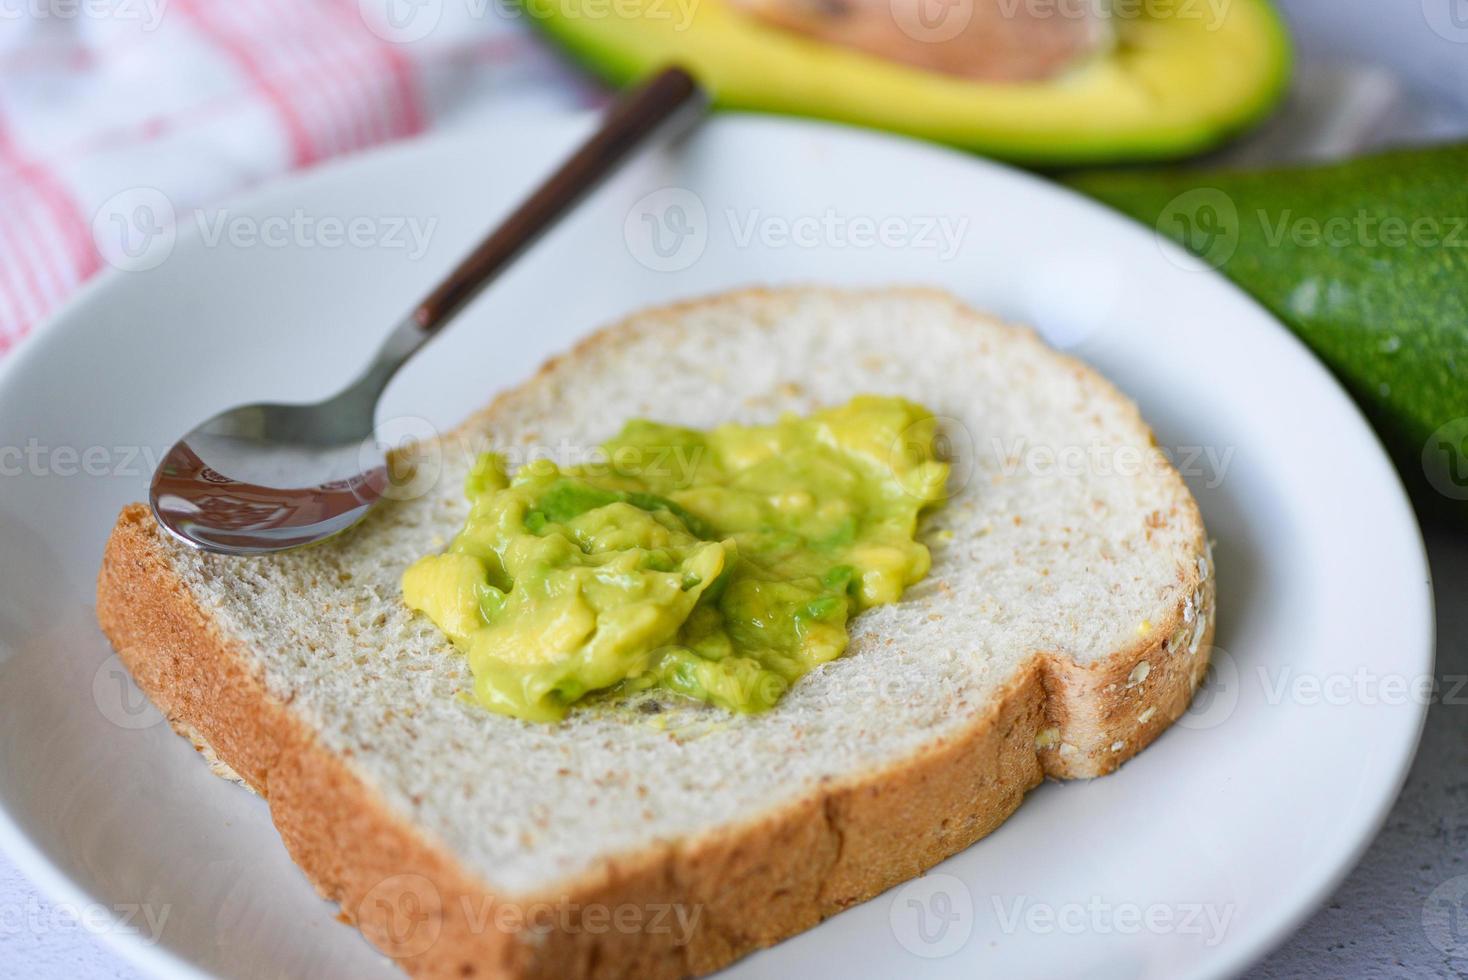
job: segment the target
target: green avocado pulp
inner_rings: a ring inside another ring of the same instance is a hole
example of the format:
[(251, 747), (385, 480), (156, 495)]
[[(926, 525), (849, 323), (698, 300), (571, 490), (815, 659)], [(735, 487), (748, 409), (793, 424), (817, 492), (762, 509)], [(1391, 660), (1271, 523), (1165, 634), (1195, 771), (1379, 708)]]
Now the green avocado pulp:
[[(671, 63), (690, 70), (720, 108), (811, 116), (943, 142), (1009, 160), (1047, 166), (1180, 157), (1208, 148), (1264, 116), (1286, 91), (1292, 53), (1286, 31), (1270, 0), (1124, 0), (1103, 4), (997, 0), (1010, 29), (1024, 30), (1023, 17), (1065, 17), (1067, 9), (1100, 10), (1115, 33), (1115, 46), (1048, 80), (1004, 83), (970, 79), (908, 65), (767, 23), (740, 8), (759, 5), (723, 0), (517, 0), (530, 23), (542, 29), (596, 74), (616, 84), (629, 84)], [(950, 38), (970, 23), (973, 2), (893, 4), (888, 16), (919, 9), (918, 23), (894, 25), (915, 40)], [(789, 4), (790, 12), (841, 24), (846, 4)]]
[(492, 711), (532, 721), (559, 721), (573, 704), (591, 695), (661, 688), (736, 712), (767, 710), (800, 677), (846, 650), (848, 618), (872, 606), (894, 601), (930, 567), (928, 548), (914, 539), (919, 512), (943, 498), (949, 467), (935, 455), (936, 420), (924, 408), (898, 397), (862, 396), (803, 418), (789, 414), (768, 426), (724, 425), (707, 432), (644, 421), (632, 421), (587, 465), (565, 468), (541, 459), (509, 475), (499, 454), (483, 454), (465, 483), (471, 515), (445, 553), (419, 559), (402, 576), (405, 603), (428, 616), (469, 658), (477, 700)]

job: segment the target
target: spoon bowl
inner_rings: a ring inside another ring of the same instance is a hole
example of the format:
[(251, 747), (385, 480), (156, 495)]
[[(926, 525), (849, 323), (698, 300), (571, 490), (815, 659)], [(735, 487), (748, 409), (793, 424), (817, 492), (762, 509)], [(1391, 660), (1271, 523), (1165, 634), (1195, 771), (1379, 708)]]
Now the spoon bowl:
[(610, 112), (598, 130), (485, 240), (389, 335), (370, 366), (352, 385), (323, 402), (296, 405), (260, 403), (231, 408), (194, 428), (169, 450), (154, 473), (149, 498), (158, 522), (185, 544), (216, 553), (255, 555), (310, 545), (357, 524), (392, 485), (389, 452), (375, 437), (375, 409), (381, 393), (398, 369), (506, 266), (641, 146), (658, 136), (678, 131), (702, 114), (708, 99), (690, 75), (676, 66), (660, 72)]

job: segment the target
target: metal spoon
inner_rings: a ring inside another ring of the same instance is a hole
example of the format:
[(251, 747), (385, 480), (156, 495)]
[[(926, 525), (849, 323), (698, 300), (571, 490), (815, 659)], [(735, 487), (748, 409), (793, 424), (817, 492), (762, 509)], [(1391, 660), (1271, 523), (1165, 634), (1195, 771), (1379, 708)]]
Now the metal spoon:
[(149, 497), (159, 523), (189, 546), (235, 555), (275, 552), (311, 544), (346, 529), (364, 517), (390, 484), (387, 455), (373, 438), (375, 406), (388, 381), (405, 362), (505, 267), (593, 188), (649, 140), (683, 128), (701, 115), (708, 101), (692, 77), (680, 68), (667, 68), (611, 110), (598, 130), (492, 233), (390, 334), (367, 371), (344, 391), (323, 402), (302, 405), (252, 404), (230, 409), (195, 428), (172, 447), (154, 474)]

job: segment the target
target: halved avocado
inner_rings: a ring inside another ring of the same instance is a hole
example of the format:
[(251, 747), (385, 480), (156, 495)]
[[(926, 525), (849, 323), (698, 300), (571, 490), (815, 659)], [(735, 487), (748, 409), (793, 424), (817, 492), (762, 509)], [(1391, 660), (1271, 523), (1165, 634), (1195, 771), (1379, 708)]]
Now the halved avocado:
[(721, 107), (815, 116), (913, 135), (1024, 163), (1048, 166), (1178, 157), (1208, 148), (1267, 113), (1281, 93), (1289, 73), (1290, 49), (1285, 30), (1268, 0), (1165, 0), (1127, 5), (1135, 14), (1114, 17), (1116, 45), (1052, 80), (1018, 83), (980, 82), (908, 66), (781, 29), (735, 9), (723, 0), (520, 0), (529, 17), (601, 77), (623, 85), (669, 63), (679, 63), (699, 76)]

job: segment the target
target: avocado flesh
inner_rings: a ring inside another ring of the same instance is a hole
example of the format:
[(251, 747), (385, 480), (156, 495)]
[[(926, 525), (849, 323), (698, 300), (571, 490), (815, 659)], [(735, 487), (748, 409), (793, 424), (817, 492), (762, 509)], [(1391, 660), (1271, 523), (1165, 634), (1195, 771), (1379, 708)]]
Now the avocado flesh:
[(1072, 175), (1066, 182), (1198, 252), (1280, 318), (1333, 370), (1372, 422), (1408, 482), (1428, 509), (1468, 523), (1468, 394), (1468, 169), (1468, 143), (1386, 153), (1332, 165), (1245, 172), (1111, 172)]
[(906, 66), (771, 26), (718, 0), (622, 0), (609, 6), (601, 0), (520, 0), (531, 19), (600, 76), (619, 85), (631, 82), (668, 63), (679, 63), (698, 75), (721, 107), (813, 116), (907, 134), (1034, 165), (1063, 165), (1177, 157), (1208, 148), (1262, 116), (1276, 101), (1288, 76), (1290, 53), (1284, 30), (1268, 0), (1231, 0), (1220, 7), (1190, 0), (1173, 5), (1170, 16), (1116, 17), (1116, 46), (1056, 78), (1042, 82), (986, 83)]
[(555, 722), (582, 698), (628, 695), (654, 688), (745, 714), (769, 709), (799, 677), (845, 652), (849, 616), (896, 600), (930, 569), (930, 552), (917, 537), (919, 512), (944, 498), (949, 465), (938, 458), (938, 421), (919, 405), (893, 396), (861, 396), (803, 417), (790, 413), (767, 425), (726, 424), (707, 431), (636, 419), (583, 464), (563, 467), (537, 457), (510, 475), (503, 456), (484, 453), (465, 482), (471, 514), (447, 551), (422, 558), (402, 574), (403, 601), (432, 619), (468, 658), (476, 698), (491, 711), (530, 721)]

